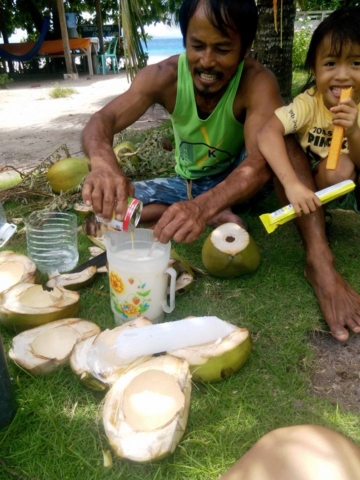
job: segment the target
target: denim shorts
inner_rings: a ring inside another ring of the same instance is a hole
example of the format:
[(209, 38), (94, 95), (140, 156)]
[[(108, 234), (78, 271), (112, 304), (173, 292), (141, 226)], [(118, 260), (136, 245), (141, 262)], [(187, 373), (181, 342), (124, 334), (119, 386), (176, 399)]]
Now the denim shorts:
[(195, 180), (186, 180), (179, 176), (141, 181), (134, 182), (135, 192), (135, 197), (143, 202), (144, 205), (152, 203), (159, 203), (167, 205), (171, 205), (180, 201), (190, 200), (208, 191), (223, 181), (235, 169), (243, 162), (247, 155), (245, 147), (235, 159), (234, 162), (229, 168), (217, 175), (213, 176), (208, 176)]

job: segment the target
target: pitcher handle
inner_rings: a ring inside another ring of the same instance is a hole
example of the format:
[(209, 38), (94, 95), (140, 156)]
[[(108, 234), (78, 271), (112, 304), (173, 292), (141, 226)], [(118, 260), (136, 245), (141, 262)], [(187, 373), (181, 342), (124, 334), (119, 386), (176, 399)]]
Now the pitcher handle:
[(165, 300), (162, 301), (162, 307), (165, 313), (170, 313), (174, 310), (175, 306), (175, 287), (177, 274), (175, 269), (171, 267), (170, 267), (165, 270), (164, 274), (169, 274), (171, 277), (171, 279), (169, 291), (170, 297), (169, 302), (169, 306)]

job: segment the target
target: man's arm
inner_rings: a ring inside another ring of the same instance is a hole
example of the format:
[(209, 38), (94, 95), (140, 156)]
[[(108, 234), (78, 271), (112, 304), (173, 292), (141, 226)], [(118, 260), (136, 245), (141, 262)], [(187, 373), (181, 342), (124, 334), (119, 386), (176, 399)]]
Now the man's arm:
[(127, 197), (133, 196), (134, 188), (125, 175), (121, 172), (112, 148), (114, 134), (119, 132), (131, 125), (137, 120), (153, 105), (158, 103), (171, 108), (171, 101), (169, 101), (176, 85), (176, 62), (169, 60), (145, 68), (138, 73), (128, 90), (116, 98), (91, 117), (84, 129), (82, 138), (84, 150), (91, 160), (91, 171), (85, 181), (83, 189), (83, 199), (88, 204), (92, 204), (94, 211), (103, 217), (109, 221), (114, 210), (122, 219), (127, 207)]

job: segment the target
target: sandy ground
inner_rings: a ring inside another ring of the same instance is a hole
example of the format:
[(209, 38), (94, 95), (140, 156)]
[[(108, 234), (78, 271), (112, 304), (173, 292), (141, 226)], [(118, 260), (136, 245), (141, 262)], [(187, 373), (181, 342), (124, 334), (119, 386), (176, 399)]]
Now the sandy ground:
[[(6, 90), (0, 90), (0, 167), (10, 165), (17, 168), (33, 166), (45, 158), (65, 142), (72, 156), (82, 156), (81, 133), (87, 121), (93, 113), (129, 88), (125, 73), (114, 75), (110, 73), (106, 76), (87, 76), (81, 77), (77, 80), (69, 80), (40, 77), (29, 80), (12, 82)], [(134, 124), (133, 128), (144, 129), (159, 125), (169, 116), (160, 106), (154, 106)], [(49, 94), (56, 82), (61, 86), (74, 88), (76, 92), (69, 97), (55, 99), (51, 98)]]

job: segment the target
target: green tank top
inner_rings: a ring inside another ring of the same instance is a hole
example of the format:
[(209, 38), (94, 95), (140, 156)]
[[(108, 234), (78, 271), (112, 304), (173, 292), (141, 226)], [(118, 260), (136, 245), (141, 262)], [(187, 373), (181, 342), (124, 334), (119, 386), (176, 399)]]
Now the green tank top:
[(207, 176), (211, 176), (221, 173), (233, 163), (236, 156), (244, 146), (244, 126), (238, 122), (233, 113), (233, 105), (243, 69), (243, 61), (239, 66), (237, 72), (231, 80), (223, 96), (212, 113), (207, 119), (203, 120), (198, 117), (192, 77), (188, 68), (186, 53), (179, 55), (178, 68), (177, 93), (175, 108), (171, 116), (174, 131), (175, 143), (175, 155), (176, 163), (175, 170), (177, 174), (186, 179), (195, 180)]

